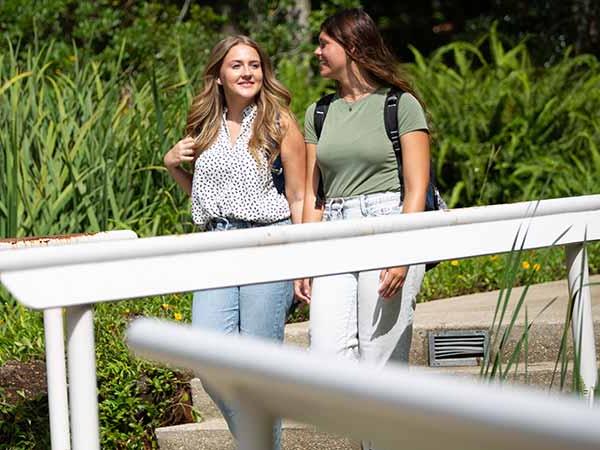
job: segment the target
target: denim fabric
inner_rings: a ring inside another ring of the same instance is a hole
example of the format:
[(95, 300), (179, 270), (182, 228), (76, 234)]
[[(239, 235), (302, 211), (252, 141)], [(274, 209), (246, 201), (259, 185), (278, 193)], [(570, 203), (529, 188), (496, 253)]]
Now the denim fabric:
[[(293, 281), (288, 281), (277, 282), (208, 290), (195, 292), (193, 297), (192, 316), (192, 325), (200, 328), (220, 331), (226, 334), (245, 334), (283, 342), (286, 315), (293, 298)], [(231, 432), (235, 437), (237, 428), (235, 405), (227, 404), (209, 383), (202, 379), (204, 388), (218, 406), (227, 422)], [(224, 219), (212, 221), (215, 230), (220, 231), (261, 226), (260, 224)], [(277, 419), (274, 429), (274, 449), (279, 450), (281, 437), (281, 421)], [(289, 219), (271, 225), (283, 225), (291, 223)]]
[[(310, 305), (310, 317), (311, 351), (340, 355), (353, 361), (359, 361), (381, 367), (390, 361), (407, 364), (412, 336), (412, 326), (416, 299), (424, 275), (425, 265), (412, 265), (409, 269), (403, 286), (393, 298), (385, 299), (378, 295), (380, 270), (357, 272), (314, 278), (312, 288), (312, 297)], [(399, 193), (387, 192), (352, 197), (327, 199), (325, 206), (323, 221), (331, 221), (397, 214), (402, 212)], [(365, 450), (374, 450), (373, 443), (364, 440), (361, 447)], [(401, 251), (401, 249), (392, 249), (389, 251)]]

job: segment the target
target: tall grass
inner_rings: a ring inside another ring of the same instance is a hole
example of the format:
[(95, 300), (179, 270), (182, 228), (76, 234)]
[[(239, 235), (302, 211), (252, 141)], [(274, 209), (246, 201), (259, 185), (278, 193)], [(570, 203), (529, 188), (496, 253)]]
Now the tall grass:
[[(79, 64), (77, 53), (72, 54), (72, 69), (65, 73), (53, 66), (51, 45), (36, 55), (28, 51), (20, 63), (14, 48), (0, 59), (0, 145), (2, 149), (0, 153), (0, 236), (47, 235), (105, 230), (113, 228), (128, 227), (146, 235), (162, 232), (182, 232), (187, 224), (183, 198), (166, 179), (161, 163), (166, 144), (180, 135), (187, 107), (189, 86), (185, 79), (175, 86), (165, 86), (159, 94), (156, 86), (165, 81), (158, 75), (149, 83), (139, 85), (121, 72), (119, 59), (105, 68), (97, 63)], [(161, 105), (165, 95), (170, 95), (169, 106), (163, 109)]]
[[(522, 361), (524, 368), (525, 383), (528, 383), (529, 345), (530, 333), (537, 320), (559, 297), (551, 298), (539, 311), (533, 320), (529, 320), (526, 297), (533, 280), (533, 272), (525, 279), (524, 286), (517, 298), (512, 295), (523, 259), (523, 249), (528, 233), (528, 228), (525, 223), (518, 231), (514, 241), (512, 251), (506, 255), (506, 264), (501, 288), (499, 292), (490, 330), (490, 343), (479, 373), (489, 380), (504, 380), (520, 375), (519, 366)], [(558, 389), (563, 390), (568, 387), (574, 392), (581, 395), (586, 394), (586, 388), (581, 377), (581, 346), (575, 345), (575, 342), (582, 342), (582, 328), (583, 315), (574, 316), (576, 302), (580, 301), (584, 288), (589, 287), (583, 284), (584, 274), (588, 269), (587, 256), (581, 259), (581, 265), (577, 269), (579, 274), (574, 293), (571, 292), (566, 307), (560, 340), (551, 379), (547, 387), (550, 391), (555, 385), (555, 380), (558, 380)], [(517, 327), (517, 321), (524, 309), (524, 322), (520, 335), (515, 338), (514, 333)], [(571, 336), (570, 330), (575, 322), (579, 324), (580, 336)], [(567, 233), (568, 229), (556, 237), (553, 247)], [(573, 353), (569, 352), (569, 337), (577, 339), (572, 339)], [(568, 374), (571, 367), (571, 386), (567, 386)], [(587, 242), (583, 242), (583, 251), (587, 254)], [(510, 306), (513, 310), (508, 313)]]

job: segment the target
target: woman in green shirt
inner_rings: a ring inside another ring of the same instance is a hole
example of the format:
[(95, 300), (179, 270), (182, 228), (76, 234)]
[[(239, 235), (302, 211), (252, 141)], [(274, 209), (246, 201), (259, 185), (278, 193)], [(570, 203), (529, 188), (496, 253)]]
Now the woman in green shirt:
[[(321, 76), (337, 81), (337, 91), (331, 101), (319, 137), (315, 127), (315, 103), (307, 109), (305, 121), (305, 139), (307, 150), (307, 178), (303, 216), (303, 222), (327, 221), (423, 211), (429, 178), (430, 155), (428, 126), (422, 104), (408, 82), (397, 72), (398, 64), (384, 42), (370, 16), (360, 8), (340, 11), (323, 22), (315, 55), (319, 58)], [(296, 296), (310, 302), (311, 350), (332, 353), (382, 366), (390, 360), (408, 362), (415, 300), (424, 275), (424, 264), (336, 275), (295, 281)], [(391, 86), (401, 92), (397, 115), (402, 153), (403, 196), (398, 175), (398, 166), (391, 141), (387, 137), (383, 114), (386, 95)], [(322, 183), (324, 201), (317, 201), (319, 187)], [(362, 443), (365, 449), (370, 448), (368, 443)]]

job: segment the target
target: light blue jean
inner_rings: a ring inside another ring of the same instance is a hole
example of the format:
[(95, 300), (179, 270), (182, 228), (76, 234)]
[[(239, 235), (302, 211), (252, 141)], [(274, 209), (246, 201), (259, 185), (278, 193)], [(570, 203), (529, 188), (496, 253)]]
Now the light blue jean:
[[(283, 341), (286, 316), (293, 299), (293, 280), (199, 291), (194, 292), (192, 310), (192, 325), (196, 327), (218, 331), (228, 334), (245, 334), (281, 342)], [(222, 400), (217, 392), (206, 381), (202, 379), (204, 388), (218, 406), (227, 422), (231, 433), (236, 437), (237, 423), (235, 405), (228, 404)], [(213, 225), (213, 230), (217, 231), (264, 226), (259, 224), (222, 219)], [(281, 432), (281, 420), (277, 419), (274, 428), (274, 450), (280, 450)], [(271, 225), (282, 225), (291, 223), (289, 219)]]

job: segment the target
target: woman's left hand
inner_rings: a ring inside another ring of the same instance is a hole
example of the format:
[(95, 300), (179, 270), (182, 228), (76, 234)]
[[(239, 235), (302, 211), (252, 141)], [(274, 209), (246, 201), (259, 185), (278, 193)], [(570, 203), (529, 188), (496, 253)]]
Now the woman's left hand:
[(403, 285), (407, 274), (408, 268), (407, 266), (402, 266), (398, 267), (390, 268), (381, 271), (380, 276), (380, 283), (378, 291), (378, 294), (385, 299), (389, 299), (395, 295)]

